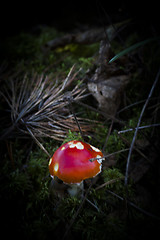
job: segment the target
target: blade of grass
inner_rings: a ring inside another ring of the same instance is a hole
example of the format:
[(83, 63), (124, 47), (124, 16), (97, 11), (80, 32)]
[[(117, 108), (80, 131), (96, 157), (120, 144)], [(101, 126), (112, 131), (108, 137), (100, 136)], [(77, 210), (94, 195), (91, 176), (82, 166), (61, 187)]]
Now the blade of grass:
[(137, 43), (125, 49), (119, 53), (114, 56), (114, 57), (110, 59), (108, 63), (112, 63), (113, 62), (124, 55), (127, 54), (132, 51), (139, 47), (140, 47), (152, 41), (160, 39), (158, 38), (150, 38), (148, 39), (147, 39), (143, 41)]

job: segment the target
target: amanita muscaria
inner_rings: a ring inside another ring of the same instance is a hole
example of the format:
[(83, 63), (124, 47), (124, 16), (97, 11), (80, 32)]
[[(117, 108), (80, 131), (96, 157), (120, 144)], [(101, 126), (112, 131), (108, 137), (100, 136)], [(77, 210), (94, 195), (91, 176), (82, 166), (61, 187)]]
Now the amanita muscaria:
[[(49, 170), (52, 177), (56, 176), (60, 179), (65, 183), (70, 184), (78, 184), (82, 183), (82, 181), (88, 178), (92, 178), (99, 174), (101, 171), (101, 164), (103, 156), (102, 152), (97, 148), (96, 148), (89, 144), (81, 141), (75, 140), (68, 142), (64, 144), (56, 150), (49, 162)], [(90, 159), (93, 159), (94, 157), (94, 161), (90, 161)]]

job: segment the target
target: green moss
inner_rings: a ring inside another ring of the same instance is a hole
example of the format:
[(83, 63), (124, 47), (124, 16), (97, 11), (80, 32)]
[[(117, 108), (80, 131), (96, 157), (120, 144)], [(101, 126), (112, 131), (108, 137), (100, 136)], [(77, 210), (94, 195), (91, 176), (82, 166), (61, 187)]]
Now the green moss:
[(61, 48), (59, 48), (55, 50), (56, 57), (62, 59), (61, 63), (55, 68), (57, 68), (57, 72), (63, 72), (67, 75), (71, 67), (75, 64), (76, 70), (78, 70), (81, 68), (82, 70), (79, 75), (80, 78), (82, 78), (87, 70), (92, 66), (95, 60), (93, 56), (96, 53), (98, 44), (92, 46), (92, 45), (85, 46), (87, 47), (76, 44), (71, 44)]
[(34, 58), (38, 54), (42, 53), (42, 48), (41, 48), (44, 44), (50, 40), (51, 40), (57, 36), (58, 36), (58, 32), (53, 28), (45, 27), (41, 27), (39, 31), (40, 32), (36, 34), (27, 32), (22, 32), (15, 36), (11, 37), (10, 38), (6, 40), (6, 43), (7, 51), (6, 53), (10, 55), (12, 57), (16, 59), (17, 57), (20, 61), (21, 58), (24, 59)]
[(105, 182), (107, 182), (111, 180), (116, 179), (123, 178), (123, 174), (121, 173), (119, 169), (115, 168), (111, 169), (108, 169), (103, 171), (103, 175), (102, 173)]
[(41, 74), (45, 69), (45, 71), (54, 72), (55, 75), (62, 72), (66, 75), (68, 73), (70, 68), (76, 63), (77, 69), (81, 67), (86, 71), (93, 63), (93, 55), (98, 51), (99, 45), (98, 43), (93, 44), (89, 45), (69, 44), (62, 48), (58, 48), (53, 51), (48, 50), (44, 47), (47, 42), (54, 39), (54, 38), (62, 36), (63, 34), (50, 27), (40, 27), (37, 33), (23, 32), (13, 37), (11, 37), (4, 42), (2, 52), (4, 52), (4, 58), (11, 63), (16, 71), (26, 72), (30, 72), (35, 71)]
[(67, 197), (69, 198), (64, 198), (62, 199), (60, 204), (57, 210), (57, 214), (59, 214), (59, 215), (63, 220), (68, 222), (68, 220), (69, 220), (73, 217), (77, 210), (80, 204), (80, 200), (75, 197)]
[[(116, 168), (111, 168), (103, 171), (102, 176), (104, 180), (105, 183), (109, 183), (107, 184), (106, 184), (105, 188), (110, 190), (117, 194), (118, 194), (122, 197), (126, 196), (126, 189), (124, 185), (124, 176), (121, 171), (120, 169)], [(134, 191), (132, 187), (132, 183), (130, 182), (128, 185), (127, 193), (130, 194), (127, 196), (133, 197), (134, 193)]]
[(19, 169), (17, 167), (17, 169), (11, 172), (10, 175), (10, 181), (9, 188), (12, 193), (13, 190), (13, 195), (15, 195), (20, 192), (20, 194), (21, 192), (23, 196), (25, 192), (29, 190), (31, 190), (31, 181), (28, 175)]
[(68, 52), (74, 56), (75, 57), (82, 57), (87, 58), (92, 56), (98, 52), (99, 48), (99, 43), (95, 43), (87, 45), (83, 44), (72, 44), (74, 43), (66, 45), (63, 47), (58, 48), (57, 47), (56, 52), (60, 53), (64, 52)]
[[(109, 137), (107, 144), (107, 152), (112, 153), (112, 152), (116, 152), (121, 150), (124, 149), (125, 145), (125, 144), (122, 140), (118, 135), (116, 130), (115, 129)], [(118, 157), (118, 155), (115, 156)]]
[(81, 134), (76, 132), (72, 132), (70, 129), (68, 132), (68, 134), (63, 142), (63, 144), (70, 141), (75, 140), (83, 141)]

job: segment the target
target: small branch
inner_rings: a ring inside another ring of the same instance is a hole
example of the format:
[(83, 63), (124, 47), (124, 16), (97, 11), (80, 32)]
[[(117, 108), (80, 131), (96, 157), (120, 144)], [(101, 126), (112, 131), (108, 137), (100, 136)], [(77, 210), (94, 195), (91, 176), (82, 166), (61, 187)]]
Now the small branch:
[(101, 158), (92, 158), (88, 160), (92, 162), (98, 159), (99, 160), (104, 160), (104, 159), (112, 156), (118, 154), (129, 150), (129, 148), (125, 149), (123, 149), (113, 153), (106, 155), (105, 155)]
[(131, 156), (134, 146), (135, 141), (137, 136), (138, 130), (140, 126), (141, 120), (145, 110), (149, 101), (151, 97), (155, 87), (159, 79), (160, 73), (160, 68), (159, 70), (156, 77), (154, 82), (150, 91), (147, 99), (143, 107), (138, 121), (137, 126), (135, 130), (131, 145), (130, 146), (129, 154), (128, 155), (126, 167), (125, 179), (125, 183), (126, 187), (128, 183), (128, 173), (130, 164), (130, 160)]
[[(128, 200), (127, 199), (127, 204), (133, 207), (137, 210), (144, 214), (157, 220), (160, 221), (160, 217), (158, 216), (153, 215), (153, 214), (147, 211), (146, 211), (143, 209), (139, 207), (135, 204), (132, 202)], [(107, 190), (105, 191), (111, 194), (119, 199), (123, 201), (126, 201), (126, 199), (113, 192), (109, 190)]]
[(125, 126), (125, 122), (121, 120), (120, 120), (117, 118), (108, 114), (103, 111), (101, 111), (93, 107), (82, 102), (78, 100), (75, 100), (76, 103), (86, 108), (90, 109), (90, 110), (98, 113), (105, 117), (105, 118), (110, 119), (111, 119), (115, 122), (117, 122), (122, 125)]
[[(153, 124), (139, 127), (138, 130), (139, 130), (152, 127), (156, 127), (160, 126), (160, 123), (156, 123), (158, 124)], [(118, 134), (129, 132), (137, 129), (138, 128), (129, 128), (131, 129), (121, 130), (123, 131), (118, 131)]]
[(87, 30), (87, 31), (74, 34), (75, 33), (65, 35), (65, 36), (58, 38), (56, 38), (50, 41), (45, 44), (44, 48), (54, 49), (58, 47), (62, 47), (68, 44), (74, 43), (83, 44), (89, 44), (93, 43), (98, 42), (103, 39), (105, 39), (105, 33), (103, 28), (94, 28), (96, 29)]
[(75, 67), (75, 63), (71, 68), (65, 80), (64, 81), (62, 86), (59, 92), (63, 91), (65, 88), (70, 78), (72, 73), (73, 73)]
[[(149, 159), (148, 158), (142, 151), (137, 148), (138, 147), (133, 146), (133, 149), (145, 159), (150, 163)], [(122, 140), (127, 146), (130, 146), (130, 142), (126, 139), (123, 137), (121, 137), (123, 136), (119, 134), (119, 136)], [(129, 147), (129, 149), (130, 149), (130, 148)]]
[(110, 126), (110, 127), (108, 131), (108, 134), (107, 134), (105, 142), (103, 147), (102, 152), (104, 152), (107, 145), (108, 140), (110, 136), (112, 130), (113, 124), (114, 123), (113, 118)]
[(35, 141), (40, 148), (47, 154), (50, 159), (51, 157), (51, 156), (48, 152), (44, 147), (38, 140), (34, 135), (30, 129), (26, 126), (27, 129), (31, 136)]
[(109, 181), (108, 181), (101, 185), (94, 189), (97, 190), (98, 190), (106, 186), (114, 183), (120, 180), (124, 179), (124, 177), (118, 177), (120, 178), (113, 179)]
[[(86, 197), (86, 201), (98, 211), (96, 212), (100, 212), (100, 209), (92, 202), (88, 199)], [(101, 212), (102, 212), (102, 211), (101, 210)]]
[[(145, 102), (146, 100), (147, 99), (143, 100), (140, 101), (136, 102), (135, 102), (121, 109), (117, 112), (117, 116), (118, 115), (122, 112), (128, 110), (128, 109), (140, 104)], [(150, 100), (156, 100), (157, 98), (158, 97), (154, 97), (150, 98)]]
[(83, 135), (79, 122), (73, 109), (73, 103), (72, 105), (73, 98), (71, 94), (69, 91), (70, 95), (69, 93), (68, 96), (66, 96), (64, 100), (66, 99), (68, 102), (70, 111), (74, 118), (79, 130), (80, 134), (82, 138), (82, 140), (83, 138), (84, 140)]

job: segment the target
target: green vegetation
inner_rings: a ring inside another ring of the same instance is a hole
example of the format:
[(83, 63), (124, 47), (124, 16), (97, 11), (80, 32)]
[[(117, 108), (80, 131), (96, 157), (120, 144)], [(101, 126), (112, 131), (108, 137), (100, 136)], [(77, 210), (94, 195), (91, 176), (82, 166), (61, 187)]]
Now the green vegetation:
[(35, 71), (39, 73), (46, 72), (54, 74), (55, 77), (58, 74), (63, 73), (64, 75), (68, 74), (70, 68), (76, 63), (77, 69), (82, 68), (85, 72), (92, 65), (93, 61), (93, 55), (98, 51), (99, 47), (99, 43), (94, 43), (90, 45), (84, 45), (80, 46), (76, 44), (69, 44), (62, 48), (58, 48), (54, 51), (49, 51), (45, 46), (46, 43), (56, 37), (60, 37), (64, 33), (57, 32), (54, 28), (48, 27), (40, 27), (38, 33), (32, 33), (23, 32), (18, 35), (8, 38), (3, 45), (4, 57), (6, 60), (10, 59), (10, 63), (14, 65), (15, 71), (20, 72), (18, 71), (25, 72), (31, 72)]
[(68, 136), (65, 137), (67, 138), (63, 141), (62, 145), (63, 144), (70, 141), (75, 140), (83, 141), (82, 136), (81, 137), (80, 133), (75, 132), (71, 132), (69, 129)]

